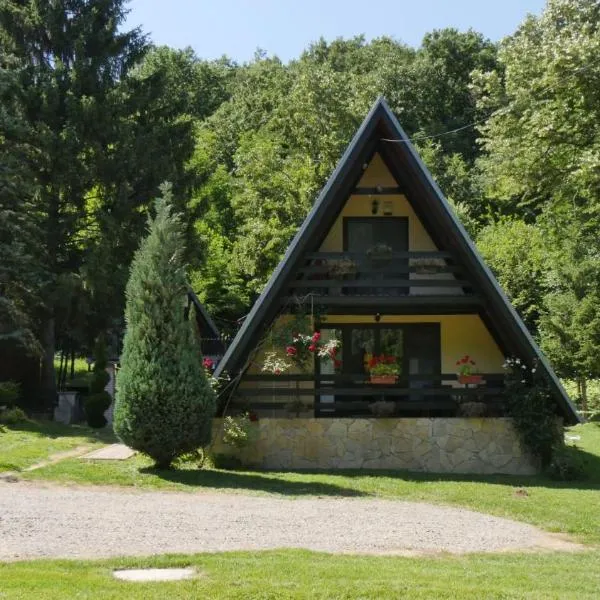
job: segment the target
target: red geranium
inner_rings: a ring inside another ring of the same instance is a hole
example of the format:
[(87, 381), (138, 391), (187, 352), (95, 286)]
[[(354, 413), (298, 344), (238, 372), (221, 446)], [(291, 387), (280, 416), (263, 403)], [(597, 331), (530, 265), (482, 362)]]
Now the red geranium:
[(295, 356), (297, 353), (297, 349), (295, 346), (291, 346), (291, 345), (286, 347), (286, 354), (289, 356)]
[(381, 354), (372, 357), (368, 362), (368, 369), (372, 375), (398, 375), (400, 372), (400, 366), (398, 363), (397, 356)]
[(206, 358), (203, 359), (203, 367), (206, 369), (212, 369), (214, 362), (211, 358), (206, 357)]

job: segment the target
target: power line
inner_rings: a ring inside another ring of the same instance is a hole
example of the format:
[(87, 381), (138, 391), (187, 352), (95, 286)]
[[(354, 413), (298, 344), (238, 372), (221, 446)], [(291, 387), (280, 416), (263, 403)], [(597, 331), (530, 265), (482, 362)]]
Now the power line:
[[(485, 122), (492, 117), (507, 112), (512, 108), (508, 105), (507, 105), (494, 111), (485, 117), (457, 128), (436, 134), (416, 136), (405, 140), (382, 138), (381, 141), (393, 143), (404, 143), (428, 139), (438, 138), (465, 130)], [(597, 67), (597, 64), (589, 64), (572, 70), (571, 73), (574, 74), (584, 72)], [(541, 88), (538, 92), (545, 91), (545, 92), (552, 91), (557, 92), (556, 88), (547, 85), (545, 88)]]

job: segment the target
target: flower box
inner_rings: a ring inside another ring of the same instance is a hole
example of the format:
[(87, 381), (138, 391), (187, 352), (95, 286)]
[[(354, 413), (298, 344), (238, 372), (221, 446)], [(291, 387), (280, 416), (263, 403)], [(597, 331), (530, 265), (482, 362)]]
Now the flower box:
[(374, 384), (383, 385), (393, 385), (397, 383), (398, 377), (397, 375), (373, 375), (373, 373), (370, 377), (370, 383)]
[(482, 375), (468, 374), (458, 374), (458, 382), (461, 384), (473, 384), (473, 385), (482, 383), (483, 379)]

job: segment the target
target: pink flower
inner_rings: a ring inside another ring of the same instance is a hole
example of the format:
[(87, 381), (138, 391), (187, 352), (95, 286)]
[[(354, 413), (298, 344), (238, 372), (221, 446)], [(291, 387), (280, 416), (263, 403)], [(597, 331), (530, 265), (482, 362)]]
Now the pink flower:
[(312, 341), (316, 343), (317, 342), (319, 341), (321, 337), (321, 333), (317, 331), (317, 332), (314, 333), (312, 337)]
[(203, 359), (203, 367), (206, 369), (212, 369), (214, 362), (213, 360), (207, 357)]
[(311, 352), (315, 352), (317, 347), (316, 348), (316, 344), (312, 343), (314, 344), (312, 344), (308, 346), (308, 350)]
[(292, 347), (291, 345), (286, 347), (286, 354), (289, 356), (293, 356), (297, 354), (297, 350), (293, 345)]

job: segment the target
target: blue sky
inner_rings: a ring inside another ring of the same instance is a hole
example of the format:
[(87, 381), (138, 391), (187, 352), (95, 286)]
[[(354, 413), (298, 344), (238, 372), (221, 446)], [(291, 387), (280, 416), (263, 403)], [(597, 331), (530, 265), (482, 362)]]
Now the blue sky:
[(495, 41), (513, 32), (527, 13), (539, 14), (546, 3), (542, 0), (274, 0), (132, 0), (126, 27), (141, 26), (154, 43), (180, 48), (192, 46), (201, 58), (217, 58), (225, 54), (239, 62), (250, 60), (258, 47), (285, 60), (297, 57), (309, 44), (323, 36), (326, 40), (363, 34), (369, 39), (386, 34), (413, 46), (418, 46), (424, 33), (436, 28), (453, 27), (463, 31), (471, 27)]

